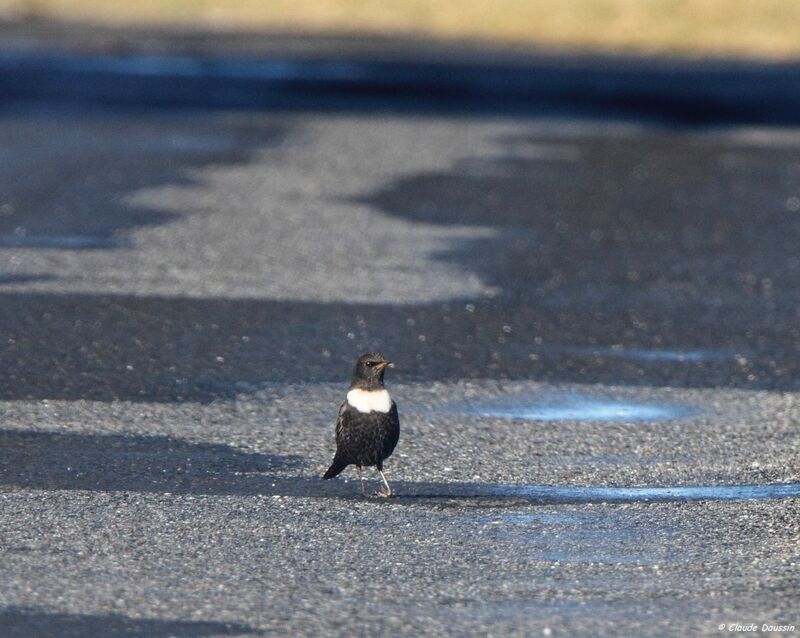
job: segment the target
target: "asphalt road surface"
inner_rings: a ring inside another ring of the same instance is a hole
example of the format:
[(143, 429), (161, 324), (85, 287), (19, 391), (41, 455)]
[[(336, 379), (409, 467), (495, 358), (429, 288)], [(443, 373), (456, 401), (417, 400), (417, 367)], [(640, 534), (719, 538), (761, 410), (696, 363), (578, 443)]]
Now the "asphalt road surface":
[[(42, 99), (3, 101), (0, 117), (0, 631), (2, 637), (397, 636), (727, 635), (732, 625), (800, 626), (800, 340), (800, 130), (780, 121), (700, 126), (594, 115), (442, 110), (337, 101), (335, 108), (161, 108)], [(334, 481), (319, 480), (333, 454), (333, 422), (355, 357), (376, 347), (397, 363), (386, 381), (400, 408), (402, 439), (386, 470), (398, 497), (361, 499), (353, 470)]]

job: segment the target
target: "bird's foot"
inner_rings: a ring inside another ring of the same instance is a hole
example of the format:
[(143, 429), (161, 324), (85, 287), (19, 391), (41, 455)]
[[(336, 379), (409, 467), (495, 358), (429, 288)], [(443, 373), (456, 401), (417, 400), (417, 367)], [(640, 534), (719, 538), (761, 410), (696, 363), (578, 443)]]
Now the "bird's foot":
[(374, 496), (385, 498), (390, 498), (394, 496), (394, 493), (390, 491), (379, 490), (379, 491), (374, 492), (373, 495)]

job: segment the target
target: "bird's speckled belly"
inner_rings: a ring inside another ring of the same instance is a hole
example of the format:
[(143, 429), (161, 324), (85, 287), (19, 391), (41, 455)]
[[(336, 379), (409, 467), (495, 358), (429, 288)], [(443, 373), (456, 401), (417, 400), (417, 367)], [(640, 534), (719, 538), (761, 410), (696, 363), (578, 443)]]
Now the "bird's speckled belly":
[(394, 424), (390, 415), (373, 412), (369, 413), (359, 413), (353, 410), (348, 416), (347, 426), (343, 428), (337, 440), (337, 446), (341, 455), (346, 462), (363, 466), (370, 466), (378, 464), (390, 456), (397, 442), (399, 435), (399, 428)]

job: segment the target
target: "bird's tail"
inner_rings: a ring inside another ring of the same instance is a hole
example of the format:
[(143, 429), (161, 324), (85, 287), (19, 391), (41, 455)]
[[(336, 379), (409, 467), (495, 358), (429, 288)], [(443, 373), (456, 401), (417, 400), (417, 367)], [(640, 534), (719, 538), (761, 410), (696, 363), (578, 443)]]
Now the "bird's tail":
[(346, 468), (348, 464), (343, 462), (337, 457), (335, 457), (331, 465), (322, 478), (326, 480), (333, 478), (342, 472)]

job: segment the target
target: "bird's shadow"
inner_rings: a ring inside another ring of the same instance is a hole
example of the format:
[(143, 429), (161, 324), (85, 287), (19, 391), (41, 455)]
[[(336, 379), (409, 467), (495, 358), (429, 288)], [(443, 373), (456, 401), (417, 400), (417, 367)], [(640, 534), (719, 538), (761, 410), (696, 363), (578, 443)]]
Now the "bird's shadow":
[(164, 436), (71, 433), (0, 429), (0, 485), (13, 489), (108, 491), (208, 495), (278, 496), (350, 500), (395, 505), (474, 506), (541, 505), (613, 502), (617, 503), (780, 498), (800, 496), (800, 483), (755, 486), (739, 485), (639, 488), (583, 487), (465, 482), (392, 481), (395, 498), (362, 498), (356, 481), (323, 481), (302, 457), (255, 453), (216, 443), (195, 442)]
[(98, 615), (51, 612), (29, 607), (10, 606), (0, 609), (0, 634), (5, 638), (126, 638), (198, 638), (204, 636), (222, 636), (263, 635), (263, 632), (246, 625), (234, 623), (133, 618), (116, 614)]

